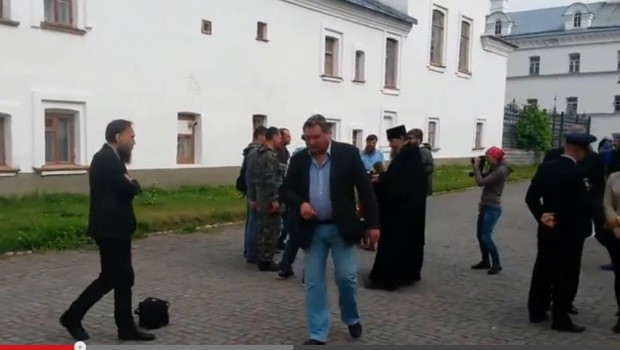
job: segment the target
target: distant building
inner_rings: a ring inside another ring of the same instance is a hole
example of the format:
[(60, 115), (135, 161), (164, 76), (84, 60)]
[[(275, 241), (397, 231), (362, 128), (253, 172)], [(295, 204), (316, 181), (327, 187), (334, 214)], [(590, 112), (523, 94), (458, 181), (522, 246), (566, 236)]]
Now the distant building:
[(493, 0), (492, 12), (487, 18), (487, 34), (495, 34), (517, 45), (518, 49), (509, 56), (507, 77), (506, 96), (506, 103), (514, 101), (520, 104), (536, 104), (541, 108), (551, 110), (555, 107), (559, 111), (567, 114), (584, 113), (592, 118), (591, 131), (600, 138), (607, 136), (613, 131), (620, 131), (620, 0), (589, 3), (576, 2), (568, 6), (516, 12), (510, 12), (508, 6), (509, 0)]
[(401, 123), (422, 129), (437, 158), (447, 160), (467, 158), (501, 142), (502, 119), (507, 56), (516, 46), (485, 32), (485, 21), (489, 6), (488, 1), (434, 0), (187, 0), (130, 1), (122, 0), (0, 0), (0, 42), (2, 46), (0, 79), (0, 194), (39, 191), (64, 191), (81, 192), (87, 189), (86, 169), (94, 153), (102, 146), (104, 126), (112, 119), (121, 117), (135, 121), (137, 140), (130, 172), (145, 185), (219, 184), (232, 183), (237, 176), (243, 150), (258, 124), (290, 128), (294, 142), (291, 149), (302, 145), (299, 135), (303, 121), (314, 111), (322, 112), (331, 122), (334, 139), (362, 147), (367, 134), (378, 134), (380, 147), (387, 152), (386, 129)]

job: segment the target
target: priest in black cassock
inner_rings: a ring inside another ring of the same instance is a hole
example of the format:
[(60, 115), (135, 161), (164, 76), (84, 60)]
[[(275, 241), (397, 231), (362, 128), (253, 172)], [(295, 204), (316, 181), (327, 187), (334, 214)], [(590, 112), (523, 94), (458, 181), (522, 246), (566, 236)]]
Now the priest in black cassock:
[(385, 173), (373, 175), (373, 179), (379, 203), (381, 235), (373, 267), (366, 284), (366, 288), (375, 289), (394, 290), (420, 280), (423, 257), (427, 184), (426, 177), (419, 147), (408, 142), (406, 127), (402, 125), (386, 130), (391, 149), (391, 161)]

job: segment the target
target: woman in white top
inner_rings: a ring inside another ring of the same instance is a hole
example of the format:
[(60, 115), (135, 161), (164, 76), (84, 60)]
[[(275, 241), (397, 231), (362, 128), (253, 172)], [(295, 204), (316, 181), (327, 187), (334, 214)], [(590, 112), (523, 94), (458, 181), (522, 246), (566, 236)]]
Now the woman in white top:
[(618, 313), (616, 314), (619, 318), (612, 330), (615, 333), (620, 334), (620, 171), (610, 175), (607, 181), (604, 196), (604, 206), (606, 222), (606, 235), (608, 247), (612, 255), (612, 265), (614, 266), (615, 282), (615, 292), (618, 308)]

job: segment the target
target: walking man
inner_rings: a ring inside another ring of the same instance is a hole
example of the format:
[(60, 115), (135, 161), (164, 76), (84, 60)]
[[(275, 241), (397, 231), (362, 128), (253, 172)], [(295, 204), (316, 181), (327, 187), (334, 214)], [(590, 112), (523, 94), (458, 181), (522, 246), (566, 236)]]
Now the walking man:
[(256, 239), (259, 222), (256, 209), (256, 198), (255, 175), (253, 171), (255, 164), (255, 160), (258, 148), (265, 142), (265, 138), (267, 127), (260, 126), (254, 130), (253, 137), (253, 142), (249, 144), (243, 152), (244, 156), (244, 161), (239, 175), (243, 177), (244, 193), (248, 202), (244, 238), (244, 255), (248, 264), (258, 264), (257, 251), (257, 244)]
[(339, 292), (339, 303), (342, 321), (347, 325), (350, 334), (354, 339), (362, 336), (362, 325), (356, 302), (357, 279), (357, 266), (355, 245), (363, 236), (363, 226), (356, 214), (355, 189), (364, 208), (364, 218), (368, 229), (367, 234), (373, 242), (377, 242), (379, 234), (379, 218), (378, 207), (371, 183), (358, 151), (354, 146), (331, 140), (330, 127), (322, 115), (314, 115), (304, 123), (303, 130), (308, 151), (293, 155), (281, 191), (281, 198), (298, 217), (300, 246), (305, 252), (304, 257), (307, 323), (309, 328), (309, 338), (304, 345), (322, 345), (326, 343), (330, 326), (330, 312), (327, 298), (326, 273), (326, 259), (331, 249), (335, 273), (335, 277)]
[(131, 255), (131, 237), (137, 227), (132, 203), (134, 196), (140, 192), (140, 184), (128, 174), (125, 164), (130, 163), (135, 134), (131, 122), (126, 120), (114, 120), (108, 124), (105, 133), (106, 144), (94, 155), (89, 171), (90, 203), (88, 233), (95, 241), (100, 251), (101, 271), (99, 275), (83, 292), (60, 318), (60, 322), (76, 340), (82, 341), (90, 338), (80, 322), (89, 309), (110, 291), (114, 290), (114, 314), (119, 340), (147, 341), (155, 339), (154, 335), (138, 331), (134, 321), (132, 311), (132, 287), (134, 283), (134, 274)]
[(281, 137), (279, 129), (274, 127), (267, 128), (265, 143), (259, 147), (257, 151), (255, 164), (253, 170), (256, 187), (256, 209), (258, 213), (259, 221), (257, 235), (258, 251), (257, 249), (258, 265), (259, 271), (278, 271), (278, 266), (274, 261), (274, 257), (280, 232), (282, 211), (280, 206), (278, 193), (285, 173), (286, 165), (281, 163), (278, 156), (281, 145)]

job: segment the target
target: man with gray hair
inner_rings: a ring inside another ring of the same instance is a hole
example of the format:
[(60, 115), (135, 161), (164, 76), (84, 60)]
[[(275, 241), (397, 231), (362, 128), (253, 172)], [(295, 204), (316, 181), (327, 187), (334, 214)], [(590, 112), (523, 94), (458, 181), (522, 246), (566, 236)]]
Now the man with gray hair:
[[(601, 155), (593, 150), (590, 144), (588, 153), (579, 165), (583, 172), (585, 184), (588, 188), (589, 196), (592, 202), (592, 220), (596, 235), (602, 234), (604, 221), (603, 197), (605, 186), (605, 167), (603, 159)], [(579, 257), (575, 261), (571, 275), (573, 279), (571, 286), (572, 301), (576, 297), (578, 289), (581, 264), (581, 256), (585, 239), (591, 236), (592, 231), (583, 232), (583, 239), (579, 253)], [(560, 147), (551, 150), (546, 154), (543, 163), (560, 158), (564, 153), (564, 148)], [(568, 131), (567, 135), (576, 134), (585, 134), (589, 131), (583, 125), (575, 124)], [(578, 311), (572, 304), (569, 313), (577, 315)]]

